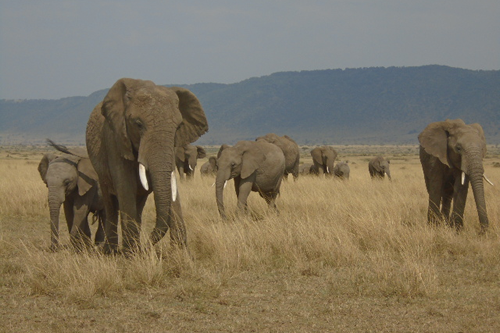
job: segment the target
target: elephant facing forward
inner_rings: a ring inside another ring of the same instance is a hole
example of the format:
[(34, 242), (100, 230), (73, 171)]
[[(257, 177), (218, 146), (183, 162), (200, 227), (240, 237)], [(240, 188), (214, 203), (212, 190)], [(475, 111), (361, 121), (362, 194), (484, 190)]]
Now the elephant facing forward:
[(176, 147), (176, 155), (175, 159), (177, 168), (181, 179), (183, 179), (185, 174), (186, 179), (191, 179), (194, 175), (195, 170), (197, 165), (197, 160), (206, 157), (206, 152), (204, 148), (200, 146), (196, 146), (188, 144), (181, 147)]
[(350, 168), (348, 162), (349, 161), (341, 161), (336, 164), (334, 168), (334, 176), (342, 180), (348, 180), (350, 175)]
[(152, 244), (158, 242), (170, 228), (171, 244), (185, 246), (187, 242), (185, 226), (181, 210), (175, 178), (175, 145), (183, 146), (196, 140), (209, 129), (202, 106), (194, 94), (184, 88), (159, 86), (150, 81), (123, 78), (117, 81), (111, 88), (102, 102), (95, 107), (88, 121), (86, 132), (87, 147), (90, 159), (99, 177), (106, 213), (105, 229), (106, 233), (106, 242), (105, 252), (115, 252), (118, 247), (118, 235), (117, 230), (119, 213), (122, 229), (124, 251), (128, 252), (141, 247), (139, 238), (142, 212), (149, 194), (153, 191), (156, 211), (156, 224), (150, 238)]
[(369, 173), (372, 179), (384, 179), (386, 174), (387, 174), (389, 180), (391, 180), (390, 164), (390, 160), (388, 160), (381, 156), (377, 156), (369, 161), (368, 167)]
[(337, 156), (337, 152), (333, 148), (329, 146), (320, 146), (322, 147), (317, 147), (311, 150), (311, 156), (313, 161), (314, 167), (310, 169), (310, 173), (318, 175), (324, 174), (327, 176), (333, 176), (334, 162)]
[(285, 157), (285, 167), (284, 178), (287, 180), (288, 174), (292, 174), (295, 181), (298, 179), (299, 172), (300, 156), (300, 152), (299, 147), (295, 141), (286, 135), (281, 137), (273, 133), (269, 133), (264, 136), (258, 137), (255, 141), (263, 140), (270, 143), (274, 144), (279, 147), (282, 151)]
[(275, 201), (280, 189), (281, 182), (285, 171), (285, 158), (281, 149), (275, 145), (262, 140), (257, 141), (241, 141), (233, 146), (222, 145), (219, 151), (217, 160), (218, 168), (216, 179), (216, 199), (219, 212), (222, 218), (226, 218), (223, 197), (223, 192), (225, 184), (228, 180), (233, 179), (238, 202), (237, 206), (239, 210), (247, 211), (247, 199), (251, 191), (258, 192), (266, 201), (271, 209), (276, 209)]
[(81, 155), (86, 155), (85, 151), (69, 150), (63, 146), (59, 146), (50, 141), (50, 145), (66, 153), (61, 156), (57, 156), (51, 153), (45, 154), (38, 165), (38, 170), (43, 181), (48, 189), (48, 201), (50, 217), (51, 235), (51, 249), (56, 250), (59, 246), (59, 219), (61, 204), (64, 208), (64, 212), (72, 245), (78, 250), (85, 248), (91, 248), (91, 232), (88, 221), (88, 216), (91, 212), (99, 222), (98, 228), (95, 238), (95, 243), (100, 245), (104, 240), (104, 232), (102, 224), (105, 215), (102, 197), (98, 187), (97, 175), (88, 158), (73, 155), (72, 152)]
[[(469, 185), (471, 184), (481, 227), (481, 232), (485, 231), (489, 224), (485, 200), (483, 178), (487, 180), (484, 175), (483, 160), (486, 153), (486, 141), (482, 127), (478, 123), (467, 125), (460, 119), (430, 123), (418, 136), (420, 144), (420, 160), (422, 165), (426, 187), (429, 195), (428, 218), (429, 223), (436, 223), (443, 220), (458, 230), (463, 227), (463, 217)], [(450, 217), (450, 209), (453, 202), (453, 209)]]

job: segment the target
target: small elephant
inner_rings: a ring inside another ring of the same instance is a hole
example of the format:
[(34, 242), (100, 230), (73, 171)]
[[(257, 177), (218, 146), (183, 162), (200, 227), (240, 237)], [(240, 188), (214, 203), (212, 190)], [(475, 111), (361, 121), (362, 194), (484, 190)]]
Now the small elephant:
[(258, 192), (266, 201), (271, 209), (276, 210), (276, 206), (275, 201), (279, 191), (285, 168), (285, 158), (281, 149), (275, 145), (262, 140), (257, 141), (241, 141), (233, 146), (222, 145), (219, 151), (217, 160), (218, 168), (215, 185), (216, 185), (216, 199), (219, 212), (222, 218), (226, 218), (223, 200), (223, 192), (225, 185), (228, 180), (233, 179), (238, 202), (237, 206), (239, 210), (247, 211), (247, 199), (251, 191)]
[(295, 141), (286, 135), (281, 137), (273, 133), (269, 133), (264, 136), (258, 137), (255, 141), (263, 140), (276, 145), (282, 150), (285, 157), (285, 168), (284, 179), (287, 179), (288, 174), (292, 174), (295, 181), (298, 179), (299, 172), (300, 156), (300, 151), (299, 147)]
[(178, 194), (175, 172), (175, 145), (180, 147), (195, 141), (208, 130), (208, 123), (200, 102), (192, 92), (184, 88), (160, 86), (151, 81), (122, 78), (112, 86), (101, 103), (96, 106), (90, 115), (86, 130), (87, 149), (91, 161), (99, 177), (106, 213), (105, 231), (106, 237), (105, 253), (116, 252), (118, 248), (118, 221), (120, 217), (124, 252), (128, 253), (141, 248), (140, 239), (140, 230), (143, 209), (149, 194), (154, 193), (154, 200), (156, 211), (156, 223), (149, 240), (153, 246), (170, 230), (171, 245), (187, 247), (187, 237)]
[[(436, 223), (443, 220), (458, 230), (463, 227), (463, 217), (469, 185), (471, 184), (481, 227), (481, 233), (487, 230), (489, 223), (485, 200), (483, 178), (488, 181), (484, 174), (483, 162), (486, 152), (486, 142), (482, 126), (476, 123), (468, 125), (460, 119), (430, 123), (418, 136), (420, 144), (420, 159), (422, 166), (427, 190), (429, 195), (428, 218), (429, 223)], [(453, 201), (453, 210), (450, 218), (450, 209)]]
[(368, 167), (369, 173), (372, 179), (384, 179), (386, 174), (387, 174), (389, 180), (391, 180), (390, 165), (390, 160), (388, 160), (381, 156), (377, 156), (369, 161)]
[(200, 146), (196, 146), (189, 144), (180, 147), (176, 147), (176, 152), (175, 163), (181, 179), (184, 179), (184, 174), (186, 177), (186, 179), (190, 179), (194, 177), (194, 173), (197, 163), (197, 159), (206, 158), (206, 152), (204, 148)]
[[(92, 212), (99, 223), (95, 239), (96, 244), (101, 244), (104, 240), (103, 220), (105, 216), (103, 203), (101, 194), (99, 190), (97, 175), (88, 158), (65, 153), (61, 156), (57, 156), (51, 153), (46, 153), (38, 164), (38, 170), (43, 181), (48, 189), (48, 200), (51, 230), (51, 249), (56, 250), (59, 246), (59, 222), (60, 206), (64, 205), (64, 211), (72, 245), (78, 250), (91, 247), (91, 232), (88, 221), (88, 215)], [(63, 152), (72, 153), (66, 147), (57, 145), (50, 141), (50, 145)], [(86, 155), (86, 151), (82, 150), (77, 152), (81, 155)]]
[(325, 176), (333, 176), (334, 162), (337, 156), (337, 152), (333, 148), (329, 146), (322, 146), (314, 148), (311, 152), (311, 156), (314, 164), (314, 168), (311, 168), (310, 173), (318, 175), (325, 174)]
[(336, 164), (334, 168), (334, 176), (342, 180), (348, 180), (350, 175), (350, 168), (348, 162), (349, 161), (341, 161)]
[(200, 174), (203, 176), (213, 176), (215, 177), (217, 173), (217, 159), (215, 156), (211, 156), (208, 161), (203, 164), (200, 168)]
[(306, 163), (299, 165), (299, 174), (304, 175), (309, 175), (311, 170), (311, 167), (313, 167), (313, 164), (309, 163)]

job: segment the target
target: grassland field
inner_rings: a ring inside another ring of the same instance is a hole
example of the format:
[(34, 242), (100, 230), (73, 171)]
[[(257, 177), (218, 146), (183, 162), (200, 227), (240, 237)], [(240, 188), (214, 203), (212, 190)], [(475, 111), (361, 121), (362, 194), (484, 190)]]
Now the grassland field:
[[(466, 205), (464, 230), (459, 233), (445, 226), (431, 227), (426, 222), (427, 198), (417, 146), (333, 146), (339, 154), (337, 160), (350, 160), (351, 180), (345, 181), (306, 176), (284, 182), (277, 203), (279, 214), (269, 212), (263, 199), (254, 192), (249, 196), (249, 215), (236, 215), (236, 197), (231, 183), (225, 190), (225, 204), (230, 217), (228, 221), (220, 220), (215, 201), (214, 179), (200, 177), (199, 166), (207, 159), (199, 160), (194, 180), (180, 182), (179, 189), (188, 235), (189, 253), (170, 248), (168, 236), (153, 249), (128, 258), (91, 253), (76, 253), (71, 249), (66, 225), (61, 221), (62, 243), (67, 246), (57, 252), (49, 252), (50, 236), (47, 190), (36, 169), (43, 153), (52, 149), (39, 146), (0, 146), (0, 332), (453, 332), (500, 332), (500, 148), (488, 145), (488, 153), (484, 161), (485, 172), (495, 186), (484, 185), (490, 226), (486, 235), (478, 235), (479, 223), (471, 190)], [(379, 154), (391, 160), (392, 181), (371, 181), (368, 172), (368, 159)], [(151, 196), (143, 215), (143, 242), (152, 229), (155, 214)], [(310, 162), (309, 147), (301, 147), (303, 162)], [(206, 147), (210, 156), (216, 154), (218, 147)]]

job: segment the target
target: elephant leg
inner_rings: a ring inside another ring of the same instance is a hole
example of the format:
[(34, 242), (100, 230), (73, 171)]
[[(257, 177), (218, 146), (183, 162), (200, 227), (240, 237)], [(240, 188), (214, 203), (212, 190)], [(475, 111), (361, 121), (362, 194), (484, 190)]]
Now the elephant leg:
[(118, 203), (117, 198), (113, 195), (109, 194), (106, 188), (101, 187), (103, 194), (103, 198), (105, 209), (104, 232), (105, 236), (104, 253), (116, 253), (118, 249)]
[(238, 201), (237, 205), (238, 211), (242, 211), (246, 212), (247, 210), (247, 200), (253, 186), (253, 181), (248, 179), (242, 180), (239, 184), (237, 195)]
[(88, 221), (89, 208), (85, 203), (81, 203), (82, 199), (76, 199), (73, 211), (74, 216), (72, 228), (70, 232), (70, 236), (71, 242), (76, 250), (80, 251), (85, 248), (90, 249), (91, 247), (91, 233)]
[(186, 246), (187, 244), (187, 235), (183, 218), (180, 199), (179, 195), (177, 195), (177, 201), (172, 202), (171, 211), (172, 216), (171, 221), (172, 225), (170, 225), (170, 231), (171, 245)]
[(73, 198), (69, 197), (67, 197), (63, 204), (65, 217), (66, 219), (68, 229), (68, 233), (72, 233), (71, 232), (73, 225), (74, 217), (73, 206), (74, 202)]
[(279, 213), (275, 202), (278, 194), (278, 192), (274, 191), (270, 192), (261, 193), (261, 195), (265, 200), (269, 207), (269, 209), (277, 213)]
[(456, 228), (457, 231), (460, 231), (463, 227), (463, 219), (466, 201), (468, 192), (469, 184), (469, 179), (466, 179), (462, 186), (460, 177), (458, 177), (455, 183), (455, 189), (453, 197), (453, 209), (450, 221), (451, 226)]
[(97, 218), (98, 227), (96, 233), (94, 242), (96, 246), (99, 246), (105, 242), (105, 234), (104, 223), (106, 220), (106, 214), (104, 209), (101, 210), (94, 213), (94, 219)]
[(441, 221), (443, 218), (441, 214), (440, 208), (441, 200), (441, 196), (440, 192), (436, 191), (431, 191), (430, 189), (429, 194), (428, 212), (427, 214), (428, 222), (429, 224), (438, 225)]
[(450, 218), (451, 204), (453, 196), (454, 190), (453, 179), (449, 179), (443, 184), (442, 189), (442, 206), (441, 210), (442, 216), (447, 222), (448, 223), (450, 223)]
[(137, 205), (135, 195), (135, 193), (128, 192), (126, 193), (122, 193), (118, 196), (118, 200), (120, 208), (120, 218), (122, 230), (122, 234), (123, 248), (125, 252), (131, 252), (139, 249), (140, 243), (140, 230), (137, 211)]

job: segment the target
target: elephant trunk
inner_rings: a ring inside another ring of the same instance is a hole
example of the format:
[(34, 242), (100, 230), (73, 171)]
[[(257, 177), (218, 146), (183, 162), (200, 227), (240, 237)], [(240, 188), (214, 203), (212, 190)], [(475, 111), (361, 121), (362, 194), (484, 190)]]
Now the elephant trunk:
[(174, 147), (164, 147), (164, 142), (173, 142), (173, 134), (168, 135), (156, 135), (154, 142), (150, 142), (149, 145), (159, 146), (156, 150), (151, 147), (145, 148), (144, 151), (150, 151), (155, 153), (142, 158), (140, 150), (139, 163), (142, 159), (146, 160), (145, 167), (150, 177), (151, 181), (150, 187), (153, 191), (156, 211), (156, 224), (150, 236), (151, 241), (153, 245), (163, 238), (170, 227), (170, 235), (172, 242), (181, 245), (186, 245), (186, 234), (182, 217), (180, 214), (180, 205), (179, 208), (179, 216), (175, 215), (173, 211), (173, 205), (178, 205), (177, 192), (174, 169)]
[(483, 180), (484, 170), (482, 164), (472, 164), (468, 169), (469, 173), (468, 174), (470, 181), (475, 201), (479, 219), (481, 227), (481, 232), (484, 232), (488, 228), (489, 222), (487, 214), (485, 197), (484, 192), (484, 185)]
[(224, 203), (223, 198), (223, 193), (227, 180), (229, 180), (229, 176), (225, 176), (223, 171), (221, 169), (217, 174), (215, 185), (216, 189), (216, 197), (217, 205), (219, 213), (223, 219), (226, 219), (227, 217), (225, 213)]
[(48, 203), (49, 207), (50, 216), (51, 238), (51, 247), (54, 251), (59, 245), (59, 226), (60, 210), (61, 206), (65, 199), (64, 193), (61, 193), (61, 189), (53, 187), (49, 187)]

